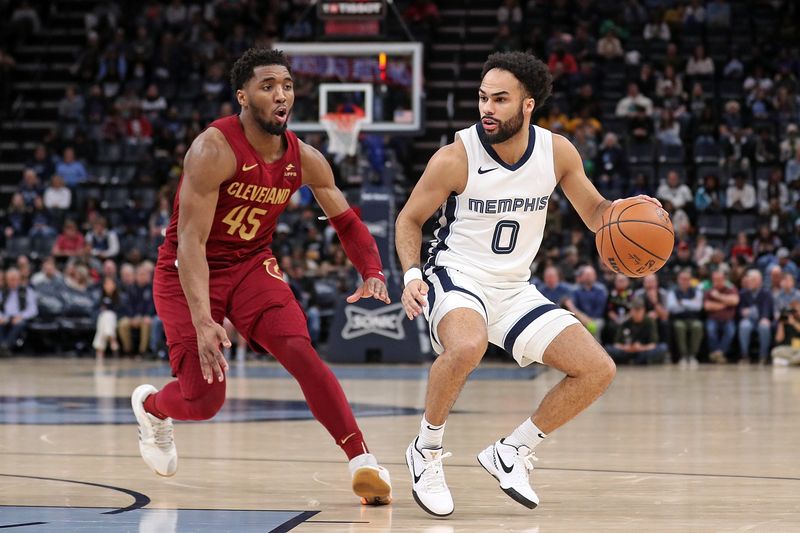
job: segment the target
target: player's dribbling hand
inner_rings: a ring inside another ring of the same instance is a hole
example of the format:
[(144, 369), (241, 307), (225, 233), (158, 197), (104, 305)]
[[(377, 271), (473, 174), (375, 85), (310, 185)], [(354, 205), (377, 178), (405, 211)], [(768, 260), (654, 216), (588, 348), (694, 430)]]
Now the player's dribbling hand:
[(220, 348), (220, 344), (228, 349), (231, 345), (224, 328), (219, 324), (212, 322), (212, 323), (201, 325), (196, 327), (197, 338), (199, 355), (202, 373), (204, 378), (209, 384), (213, 383), (214, 375), (221, 383), (224, 379), (224, 373), (228, 371), (229, 367), (227, 362)]
[(384, 282), (377, 278), (368, 278), (353, 294), (346, 298), (347, 303), (354, 303), (363, 298), (368, 298), (372, 297), (385, 303), (389, 304), (391, 301), (388, 295), (388, 291)]
[(418, 279), (409, 281), (404, 290), (401, 299), (404, 308), (409, 319), (414, 319), (422, 313), (422, 307), (427, 306), (427, 300), (428, 286), (424, 281)]
[[(659, 207), (663, 207), (661, 203), (658, 199), (649, 196), (647, 195), (641, 194), (631, 198), (643, 200), (648, 201), (658, 206)], [(612, 201), (612, 205), (622, 201), (630, 198), (622, 198)]]

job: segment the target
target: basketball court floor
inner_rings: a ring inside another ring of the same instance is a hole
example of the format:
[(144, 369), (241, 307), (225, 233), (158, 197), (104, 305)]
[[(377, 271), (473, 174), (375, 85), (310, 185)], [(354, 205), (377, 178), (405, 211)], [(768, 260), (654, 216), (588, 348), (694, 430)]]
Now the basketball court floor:
[(252, 363), (231, 369), (227, 405), (212, 423), (175, 423), (180, 461), (177, 475), (170, 479), (152, 475), (139, 456), (128, 394), (143, 381), (159, 386), (170, 379), (164, 364), (127, 361), (97, 367), (88, 360), (19, 358), (0, 362), (0, 529), (25, 532), (295, 532), (569, 532), (800, 531), (800, 370), (756, 367), (621, 367), (613, 386), (598, 403), (539, 446), (534, 481), (542, 504), (532, 512), (509, 499), (475, 460), (477, 452), (522, 422), (545, 392), (562, 377), (557, 371), (498, 364), (484, 365), (473, 374), (448, 422), (445, 446), (454, 456), (446, 461), (446, 474), (457, 506), (451, 519), (437, 520), (425, 514), (413, 501), (403, 453), (417, 430), (428, 368), (421, 366), (334, 366), (352, 403), (373, 452), (392, 473), (395, 503), (381, 508), (362, 508), (351, 492), (345, 457), (306, 409), (297, 385), (274, 363)]

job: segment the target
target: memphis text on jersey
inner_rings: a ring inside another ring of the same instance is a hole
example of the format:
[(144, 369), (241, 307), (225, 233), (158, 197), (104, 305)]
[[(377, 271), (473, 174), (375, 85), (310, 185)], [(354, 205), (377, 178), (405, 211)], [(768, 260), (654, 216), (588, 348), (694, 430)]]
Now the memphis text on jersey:
[(230, 184), (226, 189), (228, 194), (240, 199), (253, 201), (258, 203), (279, 205), (285, 203), (291, 194), (291, 188), (284, 188), (260, 186), (236, 181)]
[(468, 202), (468, 206), (470, 210), (478, 213), (497, 214), (520, 211), (527, 212), (539, 211), (545, 209), (548, 203), (549, 196), (540, 196), (542, 197), (522, 198), (507, 198), (487, 200), (469, 198)]

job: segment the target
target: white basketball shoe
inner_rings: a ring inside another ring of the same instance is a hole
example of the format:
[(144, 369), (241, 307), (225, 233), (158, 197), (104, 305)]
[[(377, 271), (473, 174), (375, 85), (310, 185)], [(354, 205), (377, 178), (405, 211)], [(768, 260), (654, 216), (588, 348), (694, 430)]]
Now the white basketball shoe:
[(443, 453), (442, 448), (431, 449), (425, 448), (419, 449), (417, 445), (418, 441), (418, 436), (409, 446), (406, 453), (406, 461), (412, 477), (412, 495), (419, 506), (431, 515), (439, 517), (446, 517), (453, 513), (454, 507), (453, 500), (444, 476), (442, 460), (453, 455), (449, 453)]
[(178, 458), (173, 435), (173, 426), (171, 418), (162, 420), (146, 412), (143, 403), (148, 396), (157, 392), (156, 388), (146, 383), (136, 388), (132, 394), (131, 399), (132, 408), (138, 423), (139, 447), (141, 455), (147, 465), (159, 475), (168, 477), (174, 475), (177, 469)]
[(349, 467), (352, 479), (352, 488), (354, 493), (360, 497), (362, 505), (385, 505), (392, 502), (392, 492), (389, 472), (378, 464), (377, 460), (372, 454), (364, 453), (350, 460)]
[(519, 503), (531, 509), (536, 508), (539, 503), (539, 498), (530, 485), (530, 473), (533, 469), (533, 462), (536, 458), (533, 452), (526, 445), (514, 446), (506, 443), (501, 439), (478, 454), (477, 458), (482, 467), (498, 480), (501, 488), (506, 494)]

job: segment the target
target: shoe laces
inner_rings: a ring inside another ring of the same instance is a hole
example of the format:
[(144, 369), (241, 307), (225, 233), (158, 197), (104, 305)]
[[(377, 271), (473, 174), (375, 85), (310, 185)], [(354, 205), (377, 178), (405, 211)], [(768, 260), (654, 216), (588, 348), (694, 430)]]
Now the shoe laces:
[(156, 446), (165, 451), (169, 449), (173, 444), (173, 425), (166, 420), (158, 420), (153, 422), (153, 435)]
[(425, 486), (428, 492), (443, 492), (447, 490), (443, 471), (443, 459), (453, 456), (451, 452), (447, 452), (442, 454), (437, 458), (425, 461), (426, 467), (423, 477)]
[(537, 456), (536, 458), (535, 452), (532, 451), (528, 454), (522, 456), (523, 462), (525, 466), (527, 473), (533, 470), (534, 466), (533, 463), (539, 460)]

